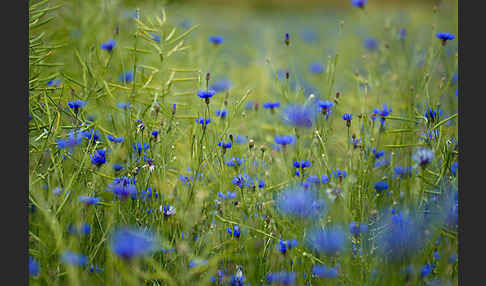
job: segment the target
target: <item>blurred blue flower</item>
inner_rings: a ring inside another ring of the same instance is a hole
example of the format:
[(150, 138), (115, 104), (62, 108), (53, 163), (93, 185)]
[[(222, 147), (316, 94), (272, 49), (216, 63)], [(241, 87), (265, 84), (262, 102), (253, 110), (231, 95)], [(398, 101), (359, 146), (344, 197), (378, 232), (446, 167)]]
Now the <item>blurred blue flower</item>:
[(439, 116), (443, 114), (443, 112), (440, 108), (440, 110), (433, 109), (429, 107), (430, 108), (427, 108), (424, 114), (424, 115), (427, 119), (429, 121), (433, 122), (438, 120)]
[(88, 257), (84, 255), (71, 252), (72, 251), (66, 250), (68, 251), (64, 251), (60, 256), (60, 259), (62, 263), (71, 265), (75, 266), (79, 266), (83, 267), (87, 265), (88, 261)]
[(85, 106), (85, 105), (89, 102), (80, 100), (76, 100), (74, 101), (68, 101), (68, 106), (76, 112), (81, 108)]
[(115, 171), (120, 171), (124, 169), (125, 168), (121, 165), (116, 163), (112, 165), (112, 166)]
[(129, 196), (132, 196), (137, 194), (137, 189), (135, 185), (136, 181), (136, 179), (132, 177), (128, 177), (124, 176), (125, 177), (120, 177), (116, 178), (113, 180), (113, 184), (108, 184), (107, 188), (106, 190), (111, 192), (115, 195), (119, 197), (121, 199), (125, 199)]
[(162, 206), (162, 204), (159, 209), (164, 216), (166, 218), (171, 216), (175, 214), (176, 212), (176, 210), (174, 206), (170, 205), (166, 205)]
[(322, 62), (315, 61), (317, 62), (312, 62), (308, 67), (309, 72), (311, 72), (313, 74), (320, 74), (324, 72), (324, 66)]
[(127, 71), (123, 73), (118, 77), (118, 79), (119, 81), (125, 83), (129, 83), (133, 81), (133, 72), (131, 71)]
[(410, 166), (403, 166), (405, 167), (400, 166), (396, 166), (394, 169), (394, 172), (397, 177), (402, 179), (411, 177), (412, 175), (412, 167)]
[(334, 256), (346, 250), (348, 239), (343, 229), (337, 226), (333, 226), (335, 227), (319, 228), (313, 229), (306, 238), (306, 243), (310, 248), (318, 253), (331, 256)]
[(429, 265), (431, 264), (425, 264), (421, 269), (421, 274), (420, 272), (421, 278), (424, 278), (430, 274), (431, 274), (432, 270), (431, 266)]
[(247, 142), (247, 141), (246, 137), (242, 135), (242, 136), (237, 135), (235, 141), (235, 143), (239, 144), (243, 144)]
[(285, 146), (290, 144), (294, 144), (296, 142), (296, 138), (293, 136), (288, 135), (285, 135), (281, 136), (276, 136), (274, 139), (275, 143), (280, 145)]
[(390, 108), (388, 108), (387, 104), (384, 104), (381, 110), (379, 108), (375, 108), (371, 116), (372, 120), (376, 120), (378, 117), (379, 116), (382, 129), (383, 127), (384, 129), (384, 124), (387, 116), (391, 114), (392, 113), (392, 109)]
[(204, 128), (211, 122), (211, 118), (209, 118), (205, 119), (204, 117), (200, 117), (200, 118), (194, 120), (199, 124), (202, 124), (200, 125)]
[(58, 87), (61, 83), (61, 81), (57, 79), (51, 79), (53, 80), (49, 80), (47, 83), (47, 86), (53, 86)]
[(278, 107), (280, 107), (280, 102), (266, 102), (263, 104), (263, 108), (272, 110)]
[(235, 157), (231, 157), (225, 164), (230, 167), (241, 166), (243, 165), (244, 161), (244, 159), (243, 158)]
[(124, 141), (124, 137), (115, 137), (110, 134), (107, 137), (109, 140), (115, 143), (122, 143)]
[(226, 79), (221, 79), (210, 86), (210, 89), (215, 91), (217, 93), (225, 91), (231, 89), (231, 88), (233, 85), (233, 84), (230, 80)]
[(83, 196), (79, 196), (78, 198), (79, 202), (83, 203), (87, 205), (94, 205), (99, 203), (100, 201), (100, 199), (96, 197)]
[(388, 189), (388, 184), (387, 182), (383, 180), (384, 181), (379, 181), (375, 183), (374, 188), (376, 191), (381, 192)]
[(117, 107), (122, 108), (120, 109), (125, 109), (125, 110), (129, 108), (130, 106), (130, 102), (119, 102), (118, 104), (117, 102)]
[(110, 52), (116, 47), (116, 41), (112, 39), (110, 39), (105, 42), (101, 44), (101, 48), (102, 50), (106, 50)]
[(70, 131), (67, 139), (58, 139), (57, 141), (57, 145), (58, 149), (64, 149), (68, 147), (73, 151), (74, 147), (75, 147), (80, 144), (81, 144), (83, 137), (82, 133), (73, 131)]
[(413, 153), (412, 160), (419, 164), (421, 166), (425, 166), (431, 162), (433, 160), (434, 156), (434, 151), (430, 149), (420, 148)]
[(266, 276), (267, 282), (271, 283), (272, 284), (274, 283), (284, 285), (294, 285), (296, 282), (296, 272), (294, 271), (292, 272), (283, 271), (279, 272), (276, 272), (267, 274)]
[(34, 277), (39, 275), (40, 270), (39, 263), (31, 256), (29, 256), (29, 275)]
[(98, 149), (94, 154), (89, 157), (91, 161), (92, 164), (98, 167), (106, 163), (106, 150), (102, 149)]
[(356, 7), (359, 8), (364, 8), (365, 4), (366, 6), (367, 0), (351, 0), (351, 4)]
[(459, 168), (458, 163), (457, 161), (455, 162), (451, 165), (451, 173), (452, 173), (454, 177), (456, 177), (458, 166)]
[(236, 198), (236, 192), (227, 192), (227, 194), (226, 195), (220, 192), (218, 192), (218, 197), (219, 197), (223, 199), (232, 199)]
[(290, 239), (292, 240), (278, 240), (280, 241), (276, 244), (276, 248), (283, 254), (286, 254), (288, 250), (290, 250), (293, 248), (297, 247), (298, 243), (298, 241), (294, 239)]
[(158, 242), (154, 234), (150, 231), (139, 228), (124, 227), (115, 230), (112, 235), (110, 241), (110, 247), (114, 254), (121, 258), (126, 260), (130, 260), (134, 258), (148, 255), (155, 251), (156, 251)]
[(202, 90), (198, 91), (197, 96), (203, 99), (210, 98), (216, 94), (216, 91), (211, 89), (209, 90)]
[(313, 124), (315, 118), (316, 112), (315, 114), (315, 109), (310, 106), (303, 105), (299, 105), (295, 104), (296, 105), (289, 105), (284, 108), (282, 115), (282, 119), (285, 124), (296, 127), (311, 128)]
[(137, 152), (140, 156), (143, 151), (147, 151), (149, 148), (150, 147), (148, 143), (141, 144), (143, 143), (140, 142), (136, 142), (138, 143), (132, 144), (132, 146), (133, 150)]
[(151, 36), (151, 40), (153, 40), (155, 42), (160, 43), (161, 39), (161, 36), (157, 34), (153, 33), (149, 33)]
[(237, 238), (239, 238), (241, 233), (240, 234), (239, 226), (237, 225), (233, 225), (233, 228), (227, 228), (227, 232), (231, 235)]
[(306, 43), (310, 44), (315, 43), (318, 41), (318, 36), (316, 32), (312, 29), (310, 28), (306, 28), (301, 30), (300, 35), (301, 39)]
[(364, 223), (359, 223), (352, 221), (351, 223), (350, 221), (349, 227), (350, 233), (356, 236), (361, 235), (359, 234), (364, 233), (368, 232), (368, 225)]
[(288, 188), (282, 192), (278, 194), (275, 200), (275, 206), (279, 212), (285, 215), (294, 216), (300, 218), (307, 218), (316, 217), (324, 215), (324, 200), (318, 200), (317, 194), (311, 189), (307, 190), (301, 187), (295, 187), (293, 188)]
[(227, 114), (227, 110), (225, 109), (221, 110), (217, 110), (216, 112), (216, 116), (221, 117), (223, 119), (225, 118)]
[(293, 162), (293, 166), (296, 168), (298, 168), (305, 169), (303, 168), (309, 167), (311, 166), (311, 162), (307, 160), (300, 160), (302, 161), (297, 161)]
[(211, 36), (208, 38), (209, 42), (210, 42), (216, 45), (218, 45), (224, 42), (224, 38), (221, 36)]
[(404, 28), (403, 28), (399, 30), (398, 35), (398, 39), (401, 40), (405, 40), (407, 36), (407, 30)]
[(452, 40), (455, 39), (455, 35), (451, 34), (447, 32), (436, 33), (436, 37), (442, 41), (442, 45), (445, 45), (448, 40)]
[(376, 51), (378, 48), (379, 43), (378, 43), (377, 39), (371, 37), (364, 39), (364, 46), (367, 50), (372, 51)]

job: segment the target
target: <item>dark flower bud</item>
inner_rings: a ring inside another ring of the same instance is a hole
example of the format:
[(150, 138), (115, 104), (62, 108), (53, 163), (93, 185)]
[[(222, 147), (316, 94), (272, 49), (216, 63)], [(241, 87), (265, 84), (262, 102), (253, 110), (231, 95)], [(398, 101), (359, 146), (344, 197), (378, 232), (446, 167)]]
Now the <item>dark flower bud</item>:
[(207, 73), (206, 76), (206, 80), (209, 81), (210, 79), (210, 73)]
[(288, 80), (289, 78), (289, 74), (288, 70), (285, 74), (286, 79)]
[(253, 139), (249, 140), (249, 147), (251, 150), (254, 146), (254, 144), (255, 144)]
[(230, 139), (233, 144), (233, 136), (230, 132), (229, 137)]

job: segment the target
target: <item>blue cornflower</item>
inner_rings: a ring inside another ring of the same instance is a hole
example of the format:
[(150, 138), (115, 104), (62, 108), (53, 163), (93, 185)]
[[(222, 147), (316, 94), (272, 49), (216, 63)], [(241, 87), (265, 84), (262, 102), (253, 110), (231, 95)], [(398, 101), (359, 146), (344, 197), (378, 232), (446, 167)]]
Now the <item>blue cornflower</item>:
[(237, 176), (233, 177), (232, 182), (232, 183), (240, 188), (247, 187), (251, 187), (253, 183), (251, 178), (246, 174), (238, 174)]
[(233, 85), (233, 84), (230, 80), (224, 79), (223, 79), (216, 82), (210, 86), (210, 89), (214, 90), (216, 93), (225, 91), (230, 89)]
[(383, 150), (377, 150), (374, 148), (373, 147), (372, 151), (374, 155), (375, 159), (379, 159), (381, 157), (385, 155), (385, 151)]
[(76, 146), (80, 144), (81, 144), (83, 136), (82, 133), (78, 132), (70, 131), (69, 135), (67, 139), (58, 139), (57, 141), (57, 145), (58, 149), (63, 149), (69, 147), (71, 150), (71, 152), (74, 148)]
[(312, 184), (319, 184), (321, 183), (321, 179), (317, 176), (315, 175), (311, 175), (305, 179), (305, 182), (308, 184), (305, 186), (309, 187)]
[(294, 167), (303, 169), (307, 167), (310, 167), (311, 166), (311, 162), (307, 160), (303, 160), (299, 161), (295, 161), (293, 164)]
[(237, 157), (232, 157), (228, 161), (227, 160), (225, 164), (230, 167), (241, 166), (243, 165), (245, 159)]
[(432, 268), (431, 268), (430, 264), (425, 264), (421, 269), (421, 274), (420, 272), (421, 278), (425, 278), (427, 276), (432, 272)]
[(118, 79), (119, 81), (125, 83), (130, 83), (133, 79), (133, 72), (131, 71), (127, 71), (123, 73), (118, 77)]
[(328, 273), (328, 268), (324, 265), (313, 265), (312, 268), (312, 276), (315, 277), (327, 277)]
[(383, 220), (379, 222), (378, 229), (384, 228), (383, 231), (378, 232), (376, 239), (377, 250), (379, 254), (389, 259), (390, 262), (400, 261), (404, 261), (419, 251), (420, 248), (424, 246), (426, 239), (425, 225), (420, 222), (418, 217), (412, 216), (401, 211), (392, 211), (391, 215), (385, 216)]
[(446, 32), (436, 33), (436, 37), (442, 41), (442, 45), (445, 46), (445, 45), (448, 40), (452, 40), (455, 39), (455, 35)]
[(153, 40), (155, 42), (160, 43), (161, 39), (161, 36), (157, 34), (153, 33), (149, 33), (151, 36), (151, 40)]
[(361, 138), (352, 137), (350, 140), (351, 146), (352, 144), (354, 149), (355, 149), (362, 143)]
[(433, 122), (438, 120), (439, 116), (443, 114), (443, 112), (440, 108), (440, 110), (435, 110), (429, 107), (425, 112), (424, 115), (427, 119), (428, 121)]
[(130, 106), (130, 102), (119, 102), (118, 104), (117, 102), (117, 107), (122, 108), (120, 109), (125, 109), (125, 110), (129, 108)]
[(104, 43), (101, 44), (101, 48), (102, 50), (106, 50), (110, 52), (116, 47), (116, 41), (112, 39), (110, 39)]
[(109, 184), (107, 189), (106, 190), (111, 192), (115, 195), (119, 197), (120, 199), (124, 199), (128, 197), (128, 196), (132, 196), (137, 194), (137, 189), (135, 185), (136, 181), (136, 179), (132, 177), (128, 177), (124, 176), (125, 177), (120, 177), (116, 178), (113, 180), (113, 184)]
[(110, 242), (110, 246), (112, 251), (118, 256), (123, 259), (128, 260), (134, 258), (143, 256), (148, 255), (157, 250), (157, 246), (158, 242), (154, 234), (150, 231), (145, 230), (136, 228), (123, 227), (115, 230), (111, 237)]
[(429, 149), (421, 148), (420, 148), (416, 150), (412, 157), (412, 161), (413, 160), (421, 166), (423, 167), (430, 163), (433, 160), (434, 156), (434, 151)]
[(330, 177), (331, 175), (332, 174), (332, 176), (341, 180), (347, 176), (347, 172), (345, 170), (341, 170), (335, 169), (337, 170), (333, 170), (329, 175)]
[(364, 8), (364, 7), (367, 2), (367, 0), (351, 0), (351, 4), (356, 7), (359, 8)]
[(388, 189), (388, 184), (387, 182), (383, 180), (384, 181), (379, 181), (375, 183), (374, 188), (375, 190), (380, 192)]
[(246, 137), (242, 135), (243, 136), (238, 136), (237, 134), (235, 141), (235, 143), (239, 144), (243, 144), (247, 142), (247, 141)]
[(115, 171), (120, 171), (124, 169), (125, 168), (121, 165), (116, 163), (112, 165), (112, 166)]
[(306, 239), (306, 243), (310, 248), (318, 253), (326, 255), (333, 256), (345, 250), (347, 246), (348, 239), (345, 232), (339, 227), (329, 227), (324, 229), (320, 228), (315, 229), (311, 231)]
[(241, 237), (240, 236), (240, 232), (239, 227), (238, 225), (234, 225), (233, 228), (234, 229), (228, 228), (227, 227), (227, 232), (231, 235), (237, 238)]
[(282, 119), (284, 123), (291, 126), (298, 127), (311, 128), (313, 124), (315, 117), (315, 109), (310, 106), (302, 105), (294, 104), (296, 105), (289, 105), (284, 108), (282, 115)]
[(453, 84), (453, 85), (457, 83), (458, 81), (458, 76), (459, 76), (457, 72), (456, 72), (452, 75), (451, 80), (451, 84)]
[(372, 51), (376, 51), (378, 48), (378, 43), (377, 39), (371, 37), (364, 39), (364, 46), (367, 50)]
[(401, 167), (403, 166), (398, 166), (394, 168), (394, 172), (397, 177), (402, 178), (408, 178), (412, 176), (412, 168), (411, 166), (407, 166)]
[(283, 254), (287, 254), (287, 250), (291, 250), (293, 248), (297, 247), (298, 243), (298, 241), (294, 239), (290, 239), (292, 240), (279, 240), (278, 244), (276, 244), (276, 248)]
[(210, 98), (216, 94), (216, 91), (211, 89), (209, 90), (202, 90), (198, 91), (197, 96), (203, 99), (205, 99)]
[(266, 275), (267, 282), (272, 283), (276, 283), (284, 285), (294, 285), (296, 282), (296, 272), (294, 271), (292, 272), (282, 271), (280, 272), (270, 273)]
[(451, 173), (452, 173), (454, 177), (456, 177), (458, 166), (459, 168), (458, 163), (459, 162), (454, 162), (451, 166)]
[(145, 143), (142, 146), (142, 143), (138, 142), (136, 144), (132, 144), (132, 146), (133, 150), (137, 152), (140, 156), (143, 151), (147, 151), (149, 148), (149, 144)]
[(106, 150), (102, 149), (98, 150), (94, 153), (94, 154), (90, 156), (91, 163), (96, 166), (99, 167), (104, 164), (106, 163)]
[(346, 121), (347, 128), (348, 127), (350, 127), (352, 118), (352, 114), (346, 113), (342, 115), (342, 119)]
[(216, 45), (218, 45), (224, 42), (224, 38), (221, 36), (211, 36), (208, 38), (209, 42), (210, 42)]
[(110, 135), (107, 136), (107, 138), (111, 141), (115, 143), (122, 143), (124, 141), (124, 137), (115, 137), (110, 134)]
[(85, 105), (89, 102), (80, 100), (76, 100), (74, 101), (69, 101), (68, 104), (69, 108), (73, 109), (74, 112), (78, 112), (79, 108), (81, 108), (85, 106)]
[(29, 275), (34, 277), (39, 275), (40, 270), (39, 263), (31, 256), (29, 256)]
[(275, 143), (280, 145), (285, 146), (290, 144), (294, 144), (296, 141), (295, 137), (293, 136), (287, 135), (283, 135), (285, 136), (276, 136), (274, 139)]
[(101, 133), (96, 129), (91, 129), (93, 130), (88, 130), (82, 131), (82, 136), (86, 138), (86, 139), (90, 139), (94, 142), (99, 141), (100, 137), (101, 137)]
[(275, 205), (278, 211), (282, 214), (302, 218), (309, 218), (323, 215), (324, 201), (317, 198), (317, 194), (311, 189), (306, 190), (305, 188), (299, 187), (293, 188), (287, 188), (284, 192), (279, 193), (275, 201)]
[(175, 214), (176, 212), (176, 210), (174, 206), (170, 205), (166, 205), (162, 206), (162, 204), (159, 209), (164, 216), (164, 218), (167, 218)]
[(261, 180), (260, 180), (258, 184), (258, 188), (260, 188), (260, 189), (265, 187), (265, 181)]
[(407, 30), (404, 28), (403, 28), (399, 30), (398, 35), (398, 39), (401, 40), (405, 40), (405, 39), (407, 36)]
[(273, 113), (274, 111), (274, 109), (280, 107), (280, 102), (267, 102), (263, 104), (263, 108), (268, 109), (270, 109)]
[(79, 202), (84, 203), (86, 205), (95, 205), (99, 203), (100, 201), (100, 199), (96, 197), (83, 196), (79, 196), (78, 198)]
[(320, 74), (324, 72), (324, 67), (323, 63), (317, 61), (312, 63), (308, 66), (309, 73), (310, 71), (313, 74)]
[(58, 87), (61, 83), (61, 81), (57, 79), (53, 79), (47, 82), (47, 86), (54, 86)]
[(232, 199), (236, 198), (236, 192), (227, 192), (227, 194), (226, 195), (220, 192), (218, 192), (218, 196), (223, 199)]
[(227, 110), (225, 109), (221, 110), (217, 110), (216, 112), (216, 116), (221, 117), (223, 119), (225, 118), (227, 114)]
[(228, 149), (232, 147), (232, 142), (230, 141), (225, 143), (224, 141), (220, 141), (218, 144), (218, 146), (219, 146), (224, 149)]
[(379, 115), (380, 119), (381, 127), (384, 128), (384, 124), (387, 116), (392, 113), (392, 109), (390, 108), (385, 104), (384, 104), (381, 110), (379, 108), (375, 108), (373, 111), (372, 116), (371, 115), (372, 120), (376, 120)]
[(452, 264), (456, 262), (457, 260), (457, 256), (458, 255), (454, 254), (450, 256), (448, 260), (448, 262)]
[(60, 259), (62, 263), (71, 265), (76, 266), (80, 266), (82, 267), (87, 265), (88, 261), (88, 257), (84, 255), (71, 252), (72, 251), (66, 250), (68, 251), (65, 251), (61, 254)]
[(198, 118), (200, 119), (195, 119), (196, 122), (200, 124), (202, 124), (200, 125), (204, 128), (211, 122), (211, 118), (204, 119), (206, 118), (203, 117)]
[(332, 112), (331, 107), (335, 104), (331, 101), (328, 100), (324, 101), (320, 100), (318, 101), (317, 102), (317, 106), (321, 108), (321, 112), (323, 113), (324, 117), (324, 119), (327, 119)]
[(309, 44), (316, 43), (318, 40), (318, 36), (316, 32), (312, 29), (310, 28), (306, 28), (301, 30), (300, 36), (304, 42)]
[(329, 182), (329, 177), (325, 174), (321, 176), (321, 181), (324, 185), (325, 184)]
[(363, 223), (357, 223), (353, 221), (351, 223), (350, 221), (349, 227), (350, 233), (356, 236), (360, 235), (362, 233), (366, 233), (368, 230), (368, 225)]

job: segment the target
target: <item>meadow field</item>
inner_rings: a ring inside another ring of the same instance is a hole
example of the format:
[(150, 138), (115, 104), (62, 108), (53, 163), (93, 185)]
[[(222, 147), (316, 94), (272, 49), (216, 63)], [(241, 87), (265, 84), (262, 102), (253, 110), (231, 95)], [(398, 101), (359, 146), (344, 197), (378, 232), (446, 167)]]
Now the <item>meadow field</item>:
[(31, 285), (458, 285), (458, 99), (458, 2), (454, 0), (414, 2), (341, 1), (339, 6), (324, 3), (287, 7), (232, 5), (223, 1), (80, 1), (45, 0), (29, 2), (29, 151), (29, 280)]

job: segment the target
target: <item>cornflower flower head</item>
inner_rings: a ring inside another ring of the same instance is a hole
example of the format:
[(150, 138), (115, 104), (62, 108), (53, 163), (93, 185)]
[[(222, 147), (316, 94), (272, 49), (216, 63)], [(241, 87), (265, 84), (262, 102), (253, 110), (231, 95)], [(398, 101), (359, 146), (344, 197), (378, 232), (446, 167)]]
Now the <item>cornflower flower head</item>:
[(118, 143), (122, 143), (124, 141), (124, 137), (115, 137), (110, 134), (107, 136), (108, 140), (110, 140), (111, 142)]
[(293, 136), (288, 135), (284, 135), (282, 136), (277, 136), (274, 138), (274, 142), (279, 145), (281, 145), (285, 147), (287, 145), (293, 144), (296, 142), (296, 138)]
[(432, 122), (432, 123), (438, 120), (439, 116), (443, 114), (443, 113), (442, 109), (438, 110), (433, 109), (429, 107), (430, 108), (427, 108), (424, 114), (428, 121)]
[(131, 105), (130, 102), (119, 102), (118, 104), (117, 102), (117, 107), (121, 108), (122, 109), (127, 110), (130, 106)]
[(39, 275), (40, 270), (39, 263), (31, 256), (29, 256), (29, 275), (35, 277)]
[(426, 241), (426, 226), (419, 217), (403, 211), (398, 211), (392, 210), (391, 212), (387, 212), (378, 224), (378, 229), (383, 229), (382, 231), (378, 232), (376, 237), (377, 253), (381, 256), (385, 257), (389, 262), (394, 262), (405, 261), (417, 253), (424, 245)]
[(200, 123), (203, 128), (207, 128), (206, 127), (210, 122), (211, 124), (211, 118), (209, 118), (205, 119), (204, 117), (200, 117), (200, 118), (194, 120), (196, 121), (199, 125)]
[(221, 117), (223, 119), (225, 118), (227, 114), (227, 110), (225, 109), (221, 109), (223, 110), (217, 110), (216, 112), (216, 116)]
[(220, 141), (218, 144), (219, 147), (223, 148), (223, 150), (227, 149), (232, 148), (232, 143), (233, 142), (229, 141), (225, 143), (224, 141)]
[(324, 173), (321, 177), (321, 181), (324, 185), (325, 184), (329, 182), (329, 176), (328, 176), (325, 174)]
[(98, 167), (99, 167), (106, 163), (106, 150), (102, 149), (98, 149), (100, 150), (95, 151), (95, 153), (89, 157), (91, 161), (92, 164)]
[(365, 6), (367, 2), (367, 0), (351, 0), (351, 4), (356, 7), (359, 8), (363, 9)]
[(376, 120), (379, 115), (381, 127), (384, 128), (386, 117), (392, 113), (392, 109), (390, 108), (385, 104), (382, 107), (382, 109), (376, 108), (373, 110), (372, 117), (371, 115), (372, 120)]
[(372, 152), (373, 154), (375, 159), (379, 159), (381, 157), (385, 155), (385, 151), (383, 150), (377, 150), (374, 148), (373, 147)]
[(455, 162), (451, 165), (451, 172), (454, 177), (456, 177), (457, 171), (457, 170), (459, 166), (458, 162), (457, 161)]
[(235, 141), (236, 144), (243, 144), (247, 142), (247, 138), (246, 137), (242, 135), (242, 136), (237, 135)]
[(60, 255), (60, 259), (63, 264), (65, 264), (75, 266), (79, 266), (83, 267), (87, 265), (88, 261), (88, 257), (84, 255), (76, 253), (71, 252), (73, 251), (66, 250)]
[(240, 188), (247, 187), (249, 188), (250, 187), (253, 185), (253, 181), (252, 181), (251, 177), (246, 174), (238, 174), (237, 176), (233, 177), (232, 182), (232, 183)]
[(112, 52), (112, 51), (116, 46), (116, 41), (112, 39), (110, 39), (105, 42), (101, 44), (101, 49), (104, 50), (109, 51), (107, 52)]
[(218, 192), (218, 197), (222, 198), (223, 199), (232, 199), (236, 198), (236, 192), (227, 192), (227, 194), (223, 194), (222, 192)]
[(68, 104), (69, 108), (73, 109), (74, 113), (78, 113), (80, 108), (84, 107), (84, 106), (89, 102), (80, 100), (77, 100), (73, 101), (68, 101)]
[(337, 226), (332, 227), (322, 228), (317, 228), (312, 230), (306, 238), (306, 244), (314, 251), (318, 253), (331, 256), (335, 256), (341, 253), (347, 249), (348, 239), (345, 232), (342, 228)]
[(47, 82), (47, 86), (53, 86), (58, 87), (61, 83), (61, 81), (57, 79), (53, 79)]
[(294, 104), (295, 105), (289, 105), (285, 107), (282, 113), (282, 119), (285, 124), (299, 128), (311, 128), (313, 124), (315, 117), (315, 109), (310, 106)]
[(311, 72), (313, 74), (322, 74), (324, 71), (324, 67), (323, 63), (316, 61), (317, 62), (312, 62), (308, 67), (309, 72)]
[(136, 120), (137, 124), (137, 133), (142, 132), (145, 130), (145, 125), (143, 121), (141, 120)]
[(396, 166), (394, 169), (394, 172), (397, 177), (401, 179), (410, 178), (412, 175), (412, 167), (410, 166), (403, 166), (405, 167), (400, 166)]
[(230, 167), (241, 166), (243, 165), (244, 161), (244, 159), (239, 157), (231, 157), (225, 164)]
[(230, 80), (226, 79), (223, 79), (216, 82), (210, 86), (210, 89), (215, 91), (217, 93), (225, 91), (231, 89), (231, 88), (233, 85), (233, 84)]
[(154, 234), (150, 231), (139, 228), (126, 227), (122, 227), (115, 230), (112, 234), (110, 240), (110, 247), (113, 253), (119, 257), (125, 260), (130, 260), (135, 258), (149, 255), (157, 250), (158, 241)]
[(238, 238), (239, 238), (241, 234), (239, 228), (239, 226), (234, 224), (232, 228), (227, 228), (227, 232), (232, 236)]
[(351, 124), (352, 116), (352, 114), (346, 113), (342, 115), (342, 119), (346, 121), (346, 126), (349, 128)]
[(298, 241), (294, 239), (290, 239), (292, 240), (279, 240), (279, 241), (276, 245), (276, 249), (278, 249), (281, 253), (285, 255), (287, 252), (287, 251), (292, 249), (293, 248), (297, 247), (298, 243)]
[(161, 39), (161, 36), (157, 34), (153, 33), (149, 33), (151, 36), (151, 40), (153, 40), (155, 42), (160, 43)]
[(354, 149), (358, 148), (358, 146), (360, 146), (362, 142), (361, 139), (361, 138), (352, 137), (350, 140), (351, 146), (352, 144)]
[(324, 215), (324, 201), (318, 199), (317, 193), (311, 189), (307, 190), (302, 187), (296, 187), (292, 188), (288, 188), (279, 194), (275, 200), (275, 205), (277, 209), (281, 214), (294, 217), (306, 219), (309, 218), (318, 217)]
[(407, 30), (404, 28), (403, 28), (399, 30), (398, 35), (398, 39), (401, 40), (405, 40), (407, 36)]
[(78, 199), (78, 201), (88, 206), (89, 205), (95, 205), (99, 203), (100, 201), (100, 199), (96, 197), (84, 196), (79, 196)]
[(425, 264), (421, 269), (420, 275), (422, 279), (429, 275), (430, 273), (431, 275), (432, 269), (430, 264)]
[(311, 162), (307, 160), (303, 160), (299, 161), (295, 161), (293, 164), (293, 165), (295, 168), (299, 168), (303, 169), (311, 166)]
[(275, 108), (276, 108), (280, 107), (281, 103), (279, 102), (266, 102), (263, 104), (263, 108), (268, 109), (273, 113), (275, 112)]
[(210, 36), (208, 39), (208, 41), (214, 44), (214, 45), (218, 45), (224, 42), (224, 38), (221, 36)]
[(198, 91), (197, 96), (203, 99), (207, 99), (209, 101), (208, 99), (212, 97), (216, 94), (216, 91), (211, 89), (209, 90), (202, 90)]
[(260, 188), (261, 189), (265, 187), (265, 181), (264, 180), (260, 180), (258, 183), (258, 188)]
[(334, 171), (333, 169), (331, 173), (330, 171), (329, 177), (332, 177), (337, 178), (341, 181), (343, 179), (347, 177), (347, 172), (344, 170), (335, 169)]
[(445, 46), (447, 41), (455, 39), (455, 35), (452, 34), (447, 32), (441, 32), (436, 34), (436, 37), (442, 41), (442, 46)]
[(152, 135), (154, 139), (158, 139), (157, 138), (159, 134), (159, 131), (155, 130), (153, 131), (152, 131), (151, 135)]
[(374, 38), (370, 37), (369, 37), (365, 39), (363, 44), (366, 49), (372, 52), (377, 50), (379, 45), (378, 40)]
[(244, 280), (245, 282), (245, 276), (243, 275), (242, 268), (241, 266), (237, 265), (237, 270), (235, 274), (231, 276), (230, 283), (231, 286), (243, 286), (245, 285)]
[(81, 132), (82, 136), (93, 141), (94, 142), (99, 141), (100, 137), (101, 137), (101, 133), (96, 129), (90, 129), (92, 130), (86, 130)]
[(296, 282), (296, 272), (294, 271), (290, 272), (286, 271), (282, 271), (280, 272), (273, 272), (266, 275), (267, 282), (272, 284), (274, 283), (284, 285), (294, 285)]
[(133, 76), (134, 76), (132, 71), (125, 71), (125, 72), (121, 74), (118, 78), (119, 81), (125, 83), (129, 83), (133, 81)]
[(319, 100), (318, 102), (317, 100), (317, 105), (321, 110), (324, 116), (324, 119), (327, 119), (331, 113), (332, 112), (331, 107), (335, 105), (334, 104), (332, 101), (326, 100), (325, 101)]
[(422, 134), (421, 138), (426, 142), (424, 143), (430, 143), (434, 141), (439, 138), (439, 131), (438, 129), (434, 129), (423, 133)]
[(120, 199), (125, 199), (129, 196), (132, 196), (137, 194), (137, 189), (135, 185), (136, 181), (136, 179), (132, 177), (128, 177), (124, 176), (125, 177), (119, 177), (114, 179), (113, 184), (109, 184), (107, 189), (106, 190), (111, 192), (115, 195)]
[(139, 155), (140, 156), (142, 152), (147, 151), (149, 148), (149, 144), (145, 143), (143, 144), (140, 142), (136, 142), (138, 143), (132, 144), (132, 146), (133, 150), (137, 152)]
[(359, 223), (352, 221), (349, 225), (349, 230), (351, 234), (355, 236), (359, 236), (360, 234), (368, 232), (368, 225), (364, 223)]
[(388, 183), (386, 181), (382, 180), (383, 181), (379, 181), (375, 183), (374, 188), (376, 191), (381, 192), (388, 189)]
[(116, 163), (112, 165), (113, 169), (118, 172), (119, 171), (123, 170), (125, 168), (121, 165)]
[(165, 218), (167, 218), (175, 214), (176, 212), (176, 210), (174, 206), (170, 205), (166, 205), (162, 206), (162, 204), (159, 208), (160, 212), (164, 215)]
[(414, 161), (422, 167), (424, 167), (431, 162), (434, 158), (434, 151), (430, 149), (420, 148), (413, 153), (412, 160)]
[(338, 275), (338, 271), (337, 267), (332, 267), (330, 268), (325, 265), (319, 264), (317, 265), (313, 265), (312, 268), (312, 275), (313, 277), (328, 278), (336, 278)]
[(64, 149), (68, 147), (69, 147), (72, 152), (74, 148), (75, 147), (82, 143), (83, 136), (82, 133), (73, 131), (70, 131), (67, 139), (58, 139), (57, 141), (57, 145), (58, 149)]

